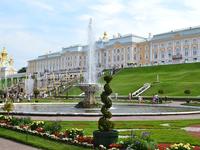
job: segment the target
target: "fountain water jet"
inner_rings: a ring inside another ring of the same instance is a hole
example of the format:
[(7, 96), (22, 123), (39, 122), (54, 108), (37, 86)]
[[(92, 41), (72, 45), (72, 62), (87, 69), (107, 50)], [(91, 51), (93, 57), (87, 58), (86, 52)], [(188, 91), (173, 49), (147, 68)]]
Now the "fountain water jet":
[(80, 102), (80, 103), (76, 105), (76, 107), (83, 108), (88, 108), (96, 106), (95, 93), (95, 92), (99, 90), (99, 88), (97, 84), (96, 85), (97, 77), (96, 61), (95, 44), (94, 35), (92, 27), (92, 19), (90, 19), (88, 29), (88, 47), (87, 58), (88, 56), (87, 68), (86, 83), (79, 84), (80, 89), (85, 92), (85, 96), (84, 100)]

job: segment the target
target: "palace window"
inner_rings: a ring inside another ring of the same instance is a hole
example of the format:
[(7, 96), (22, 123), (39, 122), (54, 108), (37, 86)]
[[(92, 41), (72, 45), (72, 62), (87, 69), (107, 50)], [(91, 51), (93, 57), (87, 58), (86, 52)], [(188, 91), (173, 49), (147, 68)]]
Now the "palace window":
[(193, 47), (193, 55), (197, 55), (197, 47)]
[(148, 59), (148, 52), (145, 53), (145, 58)]
[(162, 48), (164, 48), (164, 44), (162, 42), (161, 47)]
[(197, 39), (193, 39), (193, 44), (196, 44), (197, 43)]
[(172, 46), (172, 42), (168, 42), (168, 46)]
[(135, 61), (137, 57), (135, 53), (134, 55), (134, 59)]
[(117, 49), (117, 53), (120, 53), (120, 51), (121, 50)]
[(119, 54), (117, 57), (117, 61), (121, 60), (120, 59)]
[(116, 60), (116, 55), (112, 56), (114, 57), (114, 63)]
[(185, 40), (184, 43), (186, 45), (190, 44), (189, 43), (188, 40)]
[(124, 55), (121, 55), (121, 61), (125, 60), (124, 59)]
[(110, 63), (111, 59), (110, 55), (109, 54), (108, 60)]
[(128, 53), (130, 53), (130, 47), (128, 47), (127, 50)]
[(157, 52), (154, 52), (154, 59), (157, 59)]
[(165, 58), (165, 52), (163, 50), (161, 53), (161, 58)]
[(181, 51), (180, 47), (177, 47), (176, 50), (176, 55), (181, 55)]
[(152, 46), (155, 48), (153, 49), (157, 49), (158, 46), (156, 45)]
[(180, 41), (178, 41), (177, 40), (176, 45), (180, 45)]
[(186, 58), (189, 54), (189, 49), (188, 48), (184, 48)]
[(172, 50), (168, 50), (168, 57), (171, 58), (172, 56)]
[(128, 52), (127, 56), (127, 59), (130, 60), (130, 54)]
[(136, 52), (136, 46), (134, 49), (134, 52)]

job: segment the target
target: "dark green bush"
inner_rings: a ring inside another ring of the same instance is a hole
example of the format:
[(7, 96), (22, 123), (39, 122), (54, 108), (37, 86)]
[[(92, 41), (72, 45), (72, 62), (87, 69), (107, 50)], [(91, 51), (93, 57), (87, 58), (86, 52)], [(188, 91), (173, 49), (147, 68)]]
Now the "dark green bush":
[(13, 125), (14, 126), (27, 125), (31, 124), (32, 122), (30, 118), (31, 117), (19, 118), (13, 117), (10, 122), (12, 126)]
[(188, 89), (184, 91), (184, 94), (188, 95), (191, 94), (191, 91)]
[(164, 90), (160, 89), (158, 91), (159, 94), (164, 94)]
[(109, 85), (110, 81), (112, 80), (112, 76), (108, 75), (104, 77), (104, 79), (106, 82), (106, 84), (104, 86), (104, 90), (101, 95), (101, 100), (103, 104), (102, 109), (101, 107), (101, 111), (103, 115), (99, 120), (98, 123), (98, 127), (100, 131), (109, 131), (113, 129), (114, 128), (114, 124), (109, 120), (112, 116), (111, 112), (109, 110), (111, 106), (112, 108), (112, 101), (109, 97), (109, 96), (112, 92), (112, 90)]
[(59, 124), (61, 123), (56, 121), (48, 124), (45, 124), (44, 129), (46, 131), (50, 133), (51, 134), (55, 134), (53, 133), (60, 132), (62, 130), (62, 126)]

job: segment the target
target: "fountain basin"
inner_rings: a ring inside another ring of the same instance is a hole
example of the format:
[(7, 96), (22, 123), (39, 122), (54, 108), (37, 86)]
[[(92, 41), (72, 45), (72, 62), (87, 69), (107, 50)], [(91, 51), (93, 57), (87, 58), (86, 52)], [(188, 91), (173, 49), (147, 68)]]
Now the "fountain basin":
[[(35, 104), (34, 103), (30, 104), (14, 104), (15, 107), (13, 112), (10, 113), (12, 114), (25, 115), (34, 115), (51, 116), (49, 115), (62, 116), (101, 116), (100, 108), (74, 108), (75, 104), (69, 104), (61, 103), (53, 104), (39, 103)], [(178, 106), (174, 107), (170, 106), (163, 106), (145, 105), (125, 104), (114, 104), (112, 108), (110, 109), (114, 117), (115, 116), (129, 116), (158, 115), (173, 115), (194, 114), (200, 114), (200, 108), (188, 106)], [(4, 113), (2, 109), (0, 109), (0, 113)]]
[(89, 83), (81, 83), (83, 84), (78, 84), (78, 86), (85, 94), (84, 100), (78, 103), (75, 107), (78, 108), (89, 108), (96, 107), (98, 106), (95, 98), (95, 91), (96, 93), (99, 89), (98, 85), (97, 84)]

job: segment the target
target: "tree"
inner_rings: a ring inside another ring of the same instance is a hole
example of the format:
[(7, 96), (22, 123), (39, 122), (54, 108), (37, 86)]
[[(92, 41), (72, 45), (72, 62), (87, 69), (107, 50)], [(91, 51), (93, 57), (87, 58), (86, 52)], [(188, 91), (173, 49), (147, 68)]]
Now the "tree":
[(35, 88), (33, 91), (33, 92), (35, 96), (36, 99), (40, 93), (40, 91), (39, 90)]
[(14, 106), (12, 102), (7, 101), (3, 106), (2, 109), (7, 112), (8, 117), (9, 115), (9, 114), (14, 108)]
[(17, 73), (25, 73), (27, 69), (27, 67), (23, 67), (17, 71), (19, 72)]

